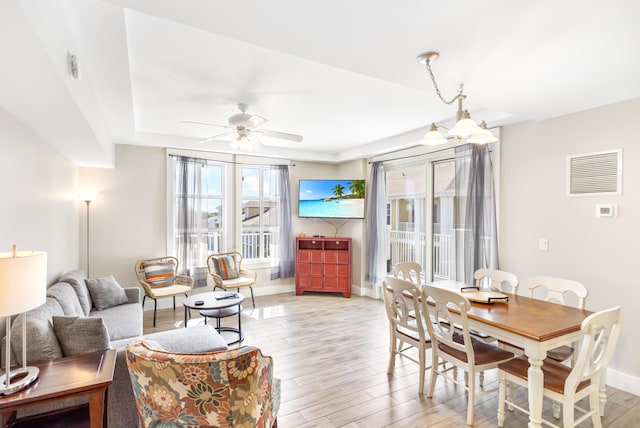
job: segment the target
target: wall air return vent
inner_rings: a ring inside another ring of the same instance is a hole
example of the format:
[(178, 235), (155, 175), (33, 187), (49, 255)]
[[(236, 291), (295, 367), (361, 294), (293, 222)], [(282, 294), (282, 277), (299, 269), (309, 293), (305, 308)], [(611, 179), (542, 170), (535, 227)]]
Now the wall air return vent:
[(622, 149), (578, 155), (572, 155), (567, 158), (567, 192), (569, 196), (590, 195), (617, 195), (621, 194), (622, 176)]

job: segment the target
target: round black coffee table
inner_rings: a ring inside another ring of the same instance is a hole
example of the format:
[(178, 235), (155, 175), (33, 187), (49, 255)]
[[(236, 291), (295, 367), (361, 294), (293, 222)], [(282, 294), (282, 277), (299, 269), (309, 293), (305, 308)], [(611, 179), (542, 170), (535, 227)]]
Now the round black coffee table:
[[(185, 309), (185, 327), (187, 326), (188, 314), (190, 309), (198, 310), (201, 315), (205, 317), (205, 323), (208, 318), (216, 318), (216, 330), (222, 335), (223, 332), (231, 332), (237, 334), (237, 340), (225, 338), (228, 345), (242, 342), (244, 338), (241, 327), (241, 305), (245, 297), (240, 292), (231, 292), (215, 291), (197, 294), (190, 296), (183, 301), (183, 305)], [(238, 315), (238, 327), (222, 327), (220, 324), (222, 318), (228, 317), (234, 315)]]

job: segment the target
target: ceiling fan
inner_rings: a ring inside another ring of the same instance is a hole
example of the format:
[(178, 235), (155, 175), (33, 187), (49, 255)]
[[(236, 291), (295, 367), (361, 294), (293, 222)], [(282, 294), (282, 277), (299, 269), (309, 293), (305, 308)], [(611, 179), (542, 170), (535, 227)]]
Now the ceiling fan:
[(198, 143), (206, 143), (221, 139), (233, 138), (229, 146), (239, 151), (253, 151), (260, 147), (262, 143), (257, 136), (262, 135), (272, 138), (297, 142), (302, 142), (303, 138), (301, 135), (268, 130), (259, 128), (268, 121), (265, 117), (246, 113), (249, 108), (248, 104), (242, 103), (238, 103), (238, 108), (241, 112), (231, 116), (228, 120), (228, 125), (223, 125), (192, 121), (182, 121), (185, 123), (213, 126), (230, 129), (231, 130), (199, 140)]

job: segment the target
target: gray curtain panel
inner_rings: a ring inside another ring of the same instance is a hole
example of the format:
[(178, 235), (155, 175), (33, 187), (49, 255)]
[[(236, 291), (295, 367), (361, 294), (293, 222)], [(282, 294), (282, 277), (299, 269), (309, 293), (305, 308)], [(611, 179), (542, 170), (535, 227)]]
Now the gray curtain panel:
[(278, 253), (278, 266), (272, 274), (272, 279), (293, 277), (295, 272), (295, 247), (292, 229), (291, 213), (292, 209), (291, 204), (291, 191), (289, 169), (287, 165), (274, 165), (272, 175), (275, 179), (275, 187), (278, 207), (279, 219), (278, 217), (279, 230), (277, 247)]
[(371, 169), (369, 182), (366, 187), (367, 193), (367, 197), (365, 225), (368, 243), (367, 248), (367, 260), (368, 264), (365, 279), (375, 286), (380, 285), (386, 272), (386, 253), (385, 248), (386, 244), (386, 202), (385, 179), (384, 167), (382, 162), (374, 162)]
[(191, 276), (194, 280), (194, 287), (206, 287), (206, 268), (195, 266), (196, 250), (201, 239), (201, 223), (203, 218), (199, 198), (194, 197), (202, 192), (200, 180), (200, 169), (206, 165), (206, 160), (191, 157), (175, 156), (176, 176), (176, 192), (179, 196), (177, 203), (177, 229), (178, 237), (176, 245), (176, 256), (179, 261), (179, 274)]
[(488, 145), (479, 145), (469, 144), (456, 148), (455, 154), (456, 172), (456, 195), (454, 207), (454, 217), (457, 221), (456, 233), (454, 242), (456, 246), (455, 255), (455, 279), (473, 285), (473, 275), (476, 270), (482, 268), (498, 269), (498, 255), (495, 196), (491, 155)]

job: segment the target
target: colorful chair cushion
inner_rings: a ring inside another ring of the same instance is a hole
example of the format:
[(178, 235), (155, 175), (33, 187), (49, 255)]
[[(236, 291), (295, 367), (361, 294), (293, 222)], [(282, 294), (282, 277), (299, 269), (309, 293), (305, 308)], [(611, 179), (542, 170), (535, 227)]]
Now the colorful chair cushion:
[(234, 258), (230, 256), (221, 256), (217, 257), (215, 265), (216, 269), (216, 273), (224, 280), (234, 279), (239, 277), (238, 270)]
[(154, 288), (170, 286), (174, 284), (176, 279), (176, 275), (173, 263), (154, 263), (152, 264), (147, 264), (143, 265), (145, 276), (145, 280)]

